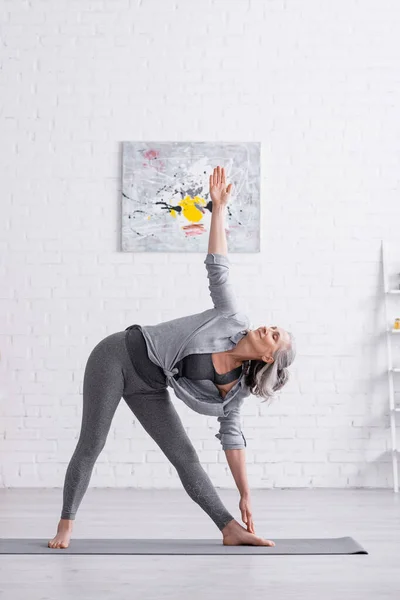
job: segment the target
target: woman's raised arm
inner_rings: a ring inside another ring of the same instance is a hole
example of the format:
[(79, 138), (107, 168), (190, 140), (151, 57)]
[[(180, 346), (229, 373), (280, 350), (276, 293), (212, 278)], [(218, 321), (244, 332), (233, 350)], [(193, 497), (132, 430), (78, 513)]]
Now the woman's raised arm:
[(210, 175), (210, 194), (212, 201), (212, 215), (208, 249), (208, 253), (204, 262), (206, 264), (210, 294), (215, 308), (225, 314), (233, 314), (238, 311), (237, 300), (232, 286), (229, 282), (229, 267), (230, 263), (227, 253), (227, 244), (225, 230), (225, 208), (229, 200), (232, 185), (226, 186), (225, 173), (224, 168), (216, 167), (212, 175)]
[(227, 256), (227, 245), (225, 229), (225, 209), (230, 198), (232, 188), (232, 184), (226, 185), (225, 169), (217, 166), (210, 177), (210, 195), (212, 202), (212, 213), (208, 249), (208, 253), (216, 253)]

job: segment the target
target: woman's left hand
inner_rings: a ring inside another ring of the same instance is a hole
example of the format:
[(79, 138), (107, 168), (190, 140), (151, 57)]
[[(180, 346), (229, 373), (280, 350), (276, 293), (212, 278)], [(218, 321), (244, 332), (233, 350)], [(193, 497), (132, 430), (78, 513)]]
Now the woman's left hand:
[(242, 517), (242, 521), (247, 525), (247, 530), (251, 533), (255, 533), (253, 520), (252, 517), (252, 510), (249, 496), (242, 496), (240, 500), (239, 506), (241, 513)]
[(209, 179), (210, 187), (210, 195), (212, 200), (213, 206), (226, 206), (229, 200), (232, 189), (232, 185), (231, 182), (227, 187), (226, 182), (225, 169), (218, 166), (214, 170), (212, 176), (211, 174)]

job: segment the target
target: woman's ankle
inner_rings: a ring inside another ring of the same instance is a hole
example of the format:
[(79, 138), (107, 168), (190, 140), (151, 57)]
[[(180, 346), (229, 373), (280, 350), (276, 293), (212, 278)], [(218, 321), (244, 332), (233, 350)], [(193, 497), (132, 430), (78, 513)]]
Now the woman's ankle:
[(233, 518), (227, 523), (221, 531), (224, 534), (226, 534), (235, 526), (236, 520)]
[(72, 519), (60, 518), (59, 525), (64, 528), (72, 528), (73, 526), (74, 520)]

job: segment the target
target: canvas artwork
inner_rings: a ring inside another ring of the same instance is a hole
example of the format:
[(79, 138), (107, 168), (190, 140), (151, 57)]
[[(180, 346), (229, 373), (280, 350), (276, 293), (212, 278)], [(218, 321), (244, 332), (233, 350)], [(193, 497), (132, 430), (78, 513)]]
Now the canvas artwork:
[(217, 165), (225, 168), (227, 183), (233, 183), (231, 198), (226, 209), (225, 221), (228, 249), (229, 253), (240, 252), (260, 252), (260, 142), (128, 142), (123, 142), (122, 203), (122, 250), (129, 252), (207, 252), (212, 210), (212, 203), (209, 194), (209, 176)]

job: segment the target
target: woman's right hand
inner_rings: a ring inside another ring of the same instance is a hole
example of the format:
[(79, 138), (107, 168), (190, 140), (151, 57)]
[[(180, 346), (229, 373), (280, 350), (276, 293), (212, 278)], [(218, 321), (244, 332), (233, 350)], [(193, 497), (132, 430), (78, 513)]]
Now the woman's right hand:
[(211, 174), (209, 179), (210, 187), (210, 197), (211, 197), (213, 206), (226, 206), (230, 199), (230, 195), (232, 190), (232, 186), (231, 182), (227, 187), (226, 184), (225, 168), (218, 166), (213, 170), (212, 176)]

